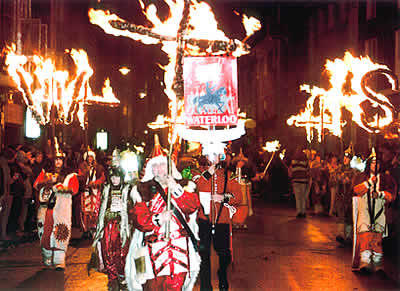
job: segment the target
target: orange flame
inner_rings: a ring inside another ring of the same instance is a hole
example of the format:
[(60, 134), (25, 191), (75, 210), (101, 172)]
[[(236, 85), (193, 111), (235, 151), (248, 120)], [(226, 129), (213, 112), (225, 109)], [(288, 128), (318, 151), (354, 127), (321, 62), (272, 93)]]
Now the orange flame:
[(261, 24), (259, 20), (253, 17), (248, 17), (247, 15), (243, 14), (243, 18), (242, 21), (246, 31), (246, 38), (250, 37), (253, 34), (257, 31), (261, 29)]
[(81, 125), (84, 129), (84, 104), (91, 104), (95, 103), (102, 104), (117, 105), (119, 101), (112, 92), (108, 78), (103, 89), (103, 96), (93, 96), (89, 84), (89, 80), (93, 73), (93, 69), (90, 67), (87, 54), (84, 50), (75, 50), (77, 49), (66, 50), (70, 55), (74, 62), (76, 67), (76, 72), (71, 76), (67, 70), (57, 70), (54, 61), (49, 58), (44, 59), (41, 55), (28, 56), (15, 54), (15, 45), (11, 45), (3, 50), (6, 55), (5, 65), (6, 64), (8, 73), (16, 84), (18, 89), (22, 94), (27, 107), (31, 110), (39, 123), (44, 125), (50, 122), (50, 112), (53, 104), (57, 110), (59, 120), (65, 124), (71, 124), (76, 114)]
[[(311, 88), (309, 85), (304, 84), (300, 86), (300, 90), (305, 91), (311, 95), (307, 101), (306, 106), (302, 112), (297, 115), (293, 115), (287, 120), (287, 124), (306, 128), (308, 142), (312, 141), (314, 128), (318, 133), (318, 140), (321, 142), (324, 129), (336, 136), (340, 137), (342, 133), (342, 128), (346, 123), (342, 119), (342, 114), (341, 109), (344, 108), (351, 112), (353, 121), (368, 132), (379, 132), (388, 125), (392, 123), (394, 116), (393, 106), (387, 97), (381, 94), (374, 92), (366, 83), (366, 77), (375, 72), (382, 74), (387, 78), (394, 90), (396, 86), (396, 81), (393, 76), (385, 65), (373, 63), (368, 56), (357, 58), (352, 56), (350, 52), (346, 52), (343, 59), (327, 60), (325, 66), (325, 70), (328, 74), (331, 87), (327, 90), (315, 86)], [(365, 100), (369, 102), (373, 108), (377, 108), (384, 112), (382, 114), (371, 115), (365, 112), (361, 105)], [(314, 104), (318, 105), (318, 114), (314, 114)]]
[(265, 146), (261, 148), (265, 151), (270, 152), (275, 152), (279, 150), (281, 145), (280, 146), (280, 142), (277, 140), (273, 140), (275, 141), (266, 142)]
[[(179, 101), (172, 87), (174, 82), (178, 43), (176, 38), (177, 36), (184, 10), (185, 0), (164, 0), (169, 7), (170, 11), (169, 17), (162, 21), (157, 15), (157, 8), (153, 3), (147, 7), (141, 0), (139, 0), (143, 13), (153, 26), (149, 29), (139, 25), (135, 26), (152, 33), (154, 37), (136, 32), (132, 32), (127, 29), (124, 30), (115, 28), (111, 25), (111, 21), (118, 21), (127, 24), (124, 20), (113, 14), (108, 11), (90, 9), (88, 14), (90, 22), (99, 26), (107, 33), (117, 36), (124, 36), (141, 42), (145, 44), (153, 44), (162, 43), (161, 49), (169, 56), (169, 63), (163, 68), (164, 74), (165, 93), (169, 99), (169, 109), (171, 113), (171, 119), (165, 122), (170, 123), (171, 121), (183, 119), (183, 106), (184, 102)], [(185, 54), (193, 56), (204, 55), (207, 53), (218, 54), (225, 54), (225, 51), (214, 52), (209, 46), (206, 52), (200, 50), (200, 48), (188, 42), (189, 39), (208, 40), (217, 40), (236, 43), (236, 50), (231, 54), (237, 57), (241, 55), (249, 53), (249, 51), (245, 44), (237, 40), (231, 40), (226, 37), (223, 31), (218, 29), (218, 24), (210, 7), (206, 2), (200, 2), (196, 0), (190, 1), (189, 22), (183, 40), (185, 44)], [(176, 136), (172, 138), (170, 133), (169, 142), (174, 144)], [(158, 118), (152, 125), (157, 127), (160, 121)]]

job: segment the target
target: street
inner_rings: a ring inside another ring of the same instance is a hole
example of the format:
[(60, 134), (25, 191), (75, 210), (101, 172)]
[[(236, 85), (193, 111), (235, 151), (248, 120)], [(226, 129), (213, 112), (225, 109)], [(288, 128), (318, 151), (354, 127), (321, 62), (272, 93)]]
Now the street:
[[(399, 285), (392, 279), (398, 277), (390, 260), (386, 260), (385, 267), (388, 278), (381, 278), (376, 275), (364, 276), (351, 272), (351, 248), (340, 248), (335, 240), (335, 218), (308, 215), (306, 219), (296, 219), (294, 206), (288, 203), (268, 203), (255, 199), (255, 214), (248, 219), (248, 229), (233, 232), (234, 260), (229, 276), (231, 290), (399, 290)], [(94, 290), (98, 291), (107, 290), (107, 278), (104, 274), (93, 272), (88, 276), (86, 265), (90, 258), (91, 250), (89, 240), (79, 240), (79, 232), (73, 235), (67, 255), (67, 266), (64, 272), (44, 269), (41, 263), (41, 256), (38, 240), (20, 244), (13, 248), (8, 248), (0, 253), (0, 290)], [(213, 270), (213, 287), (217, 290), (218, 282), (215, 270)], [(218, 262), (214, 256), (213, 267)], [(194, 290), (199, 290), (198, 283)]]

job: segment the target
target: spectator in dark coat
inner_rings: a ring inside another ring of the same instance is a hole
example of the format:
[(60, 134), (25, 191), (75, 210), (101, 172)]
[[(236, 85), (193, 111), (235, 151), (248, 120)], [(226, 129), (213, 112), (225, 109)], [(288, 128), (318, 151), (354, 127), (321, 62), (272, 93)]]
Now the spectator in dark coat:
[(11, 148), (7, 148), (0, 154), (0, 226), (1, 230), (0, 237), (1, 240), (10, 240), (10, 238), (7, 234), (7, 226), (9, 218), (13, 198), (10, 193), (11, 175), (9, 164), (13, 162), (15, 156), (15, 152)]

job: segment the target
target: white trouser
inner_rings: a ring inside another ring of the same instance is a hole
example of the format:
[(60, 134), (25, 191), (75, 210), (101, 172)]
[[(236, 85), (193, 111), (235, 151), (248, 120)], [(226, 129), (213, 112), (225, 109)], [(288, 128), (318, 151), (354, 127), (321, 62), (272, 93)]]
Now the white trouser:
[[(360, 263), (360, 268), (364, 267), (369, 268), (374, 268), (375, 270), (382, 269), (383, 255), (382, 253), (378, 253), (373, 251), (368, 250), (364, 250), (366, 251), (361, 252)], [(372, 266), (370, 266), (371, 264), (372, 262)]]
[(44, 249), (46, 248), (42, 248), (42, 254), (44, 265), (48, 266), (52, 266), (65, 268), (65, 251), (61, 250), (55, 250), (55, 251)]
[(308, 184), (306, 183), (293, 183), (293, 190), (295, 195), (296, 201), (296, 206), (297, 212), (298, 214), (302, 214), (306, 212), (306, 203), (308, 195)]

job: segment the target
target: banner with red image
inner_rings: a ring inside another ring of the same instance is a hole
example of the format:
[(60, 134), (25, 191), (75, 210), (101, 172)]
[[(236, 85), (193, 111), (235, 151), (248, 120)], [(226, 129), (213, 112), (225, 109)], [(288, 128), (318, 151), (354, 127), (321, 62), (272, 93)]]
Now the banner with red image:
[(237, 125), (238, 118), (237, 113), (238, 104), (237, 91), (237, 63), (235, 57), (185, 57), (183, 69), (184, 81), (184, 95), (186, 122), (186, 126), (220, 126)]

